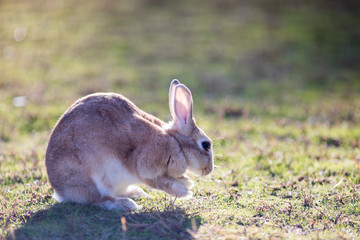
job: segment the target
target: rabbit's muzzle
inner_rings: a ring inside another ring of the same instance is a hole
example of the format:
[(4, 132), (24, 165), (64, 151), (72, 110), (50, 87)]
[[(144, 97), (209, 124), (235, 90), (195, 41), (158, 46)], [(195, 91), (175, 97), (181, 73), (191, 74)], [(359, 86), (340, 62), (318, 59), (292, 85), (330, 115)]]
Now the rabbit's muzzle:
[(206, 167), (202, 169), (202, 174), (200, 175), (205, 176), (211, 173), (213, 169), (212, 165), (211, 167)]

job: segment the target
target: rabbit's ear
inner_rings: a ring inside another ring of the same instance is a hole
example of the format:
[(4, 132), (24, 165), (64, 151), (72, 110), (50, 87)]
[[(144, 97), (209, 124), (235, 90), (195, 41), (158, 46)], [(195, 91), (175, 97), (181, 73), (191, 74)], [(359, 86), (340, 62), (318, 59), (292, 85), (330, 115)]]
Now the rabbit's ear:
[(175, 118), (174, 105), (174, 97), (176, 84), (177, 85), (181, 83), (176, 79), (175, 79), (173, 80), (172, 81), (170, 85), (169, 94), (169, 106), (172, 117)]
[(190, 91), (185, 85), (181, 84), (180, 84), (175, 87), (174, 106), (175, 120), (176, 120), (181, 131), (188, 134), (190, 132), (193, 125), (193, 116), (192, 112), (193, 106), (193, 101), (192, 96)]

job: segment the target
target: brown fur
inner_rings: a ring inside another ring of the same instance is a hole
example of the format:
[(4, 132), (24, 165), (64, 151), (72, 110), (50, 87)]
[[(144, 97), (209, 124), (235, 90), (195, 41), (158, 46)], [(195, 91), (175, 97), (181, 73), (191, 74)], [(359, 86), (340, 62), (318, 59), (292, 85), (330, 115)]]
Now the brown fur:
[[(184, 196), (191, 193), (188, 188), (191, 184), (191, 180), (184, 176), (186, 170), (193, 162), (196, 157), (203, 175), (210, 173), (213, 167), (212, 153), (199, 148), (196, 142), (200, 137), (208, 139), (204, 133), (196, 127), (195, 121), (193, 121), (190, 135), (186, 136), (180, 133), (176, 118), (170, 128), (166, 129), (163, 121), (139, 109), (129, 100), (121, 95), (113, 93), (95, 93), (82, 98), (75, 102), (61, 117), (52, 132), (46, 153), (46, 165), (49, 178), (51, 184), (60, 198), (67, 201), (104, 206), (108, 208), (133, 209), (133, 203), (122, 193), (116, 194), (116, 186), (112, 182), (118, 173), (108, 164), (116, 164), (117, 160), (125, 170), (121, 174), (129, 174), (143, 183), (155, 188), (160, 189), (177, 196)], [(94, 177), (100, 170), (104, 169), (105, 173), (94, 183)], [(99, 189), (99, 181), (105, 190)], [(114, 170), (115, 175), (105, 172)], [(172, 87), (178, 85), (173, 82)], [(109, 159), (116, 159), (112, 163)], [(134, 191), (142, 191), (140, 188)]]

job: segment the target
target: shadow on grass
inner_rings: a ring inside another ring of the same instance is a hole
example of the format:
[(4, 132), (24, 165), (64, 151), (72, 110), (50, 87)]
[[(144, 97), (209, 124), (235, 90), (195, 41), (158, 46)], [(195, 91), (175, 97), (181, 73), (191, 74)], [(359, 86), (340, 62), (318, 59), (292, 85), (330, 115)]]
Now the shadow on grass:
[(188, 214), (182, 209), (172, 204), (167, 206), (161, 210), (155, 207), (151, 208), (146, 208), (139, 212), (131, 212), (113, 211), (102, 209), (97, 207), (68, 203), (58, 203), (44, 210), (37, 211), (19, 228), (14, 231), (14, 235), (16, 239), (193, 239), (192, 235), (199, 227), (201, 223), (200, 215)]

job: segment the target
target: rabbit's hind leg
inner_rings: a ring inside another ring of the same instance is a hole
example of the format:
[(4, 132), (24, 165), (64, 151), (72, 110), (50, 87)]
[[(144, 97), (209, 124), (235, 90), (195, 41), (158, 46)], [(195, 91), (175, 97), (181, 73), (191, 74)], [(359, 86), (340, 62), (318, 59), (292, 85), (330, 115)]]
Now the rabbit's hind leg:
[(87, 184), (82, 184), (67, 186), (62, 189), (62, 191), (56, 191), (55, 195), (59, 200), (63, 200), (65, 202), (74, 202), (84, 204), (91, 204), (95, 202), (97, 202), (102, 199), (101, 195), (95, 185), (96, 184), (90, 183), (85, 183)]
[(125, 197), (120, 197), (104, 196), (99, 202), (95, 203), (94, 204), (94, 205), (99, 206), (106, 209), (111, 210), (134, 211), (138, 209), (141, 209), (142, 207), (136, 204), (132, 199)]
[(111, 210), (133, 211), (137, 209), (141, 209), (141, 206), (137, 205), (132, 199), (125, 197), (118, 197), (106, 195), (102, 196), (99, 192), (95, 184), (88, 184), (84, 185), (72, 186), (70, 187), (68, 186), (63, 190), (61, 196), (57, 190), (58, 195), (63, 198), (64, 202), (74, 202), (84, 204), (89, 204)]

